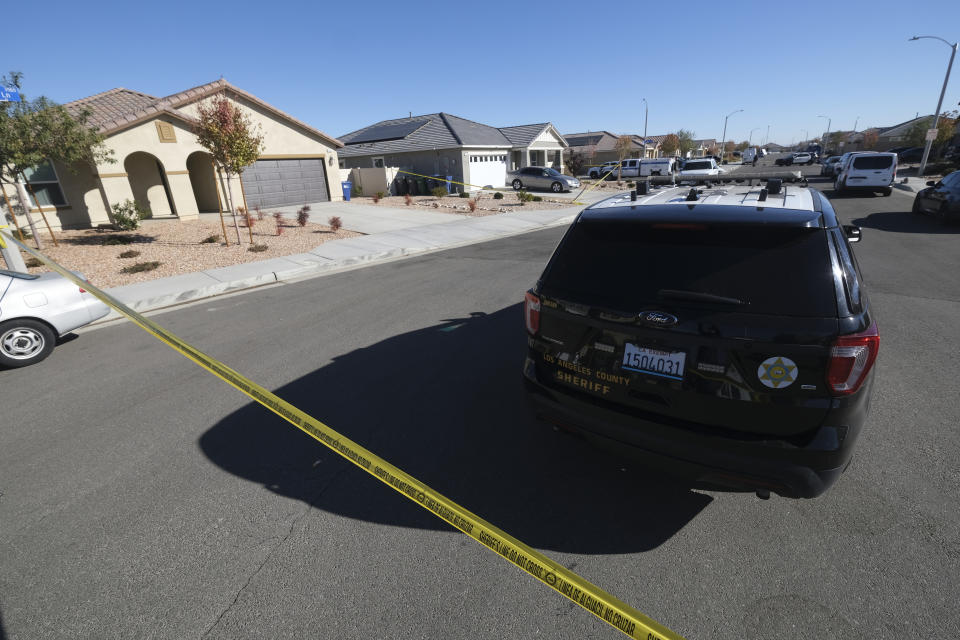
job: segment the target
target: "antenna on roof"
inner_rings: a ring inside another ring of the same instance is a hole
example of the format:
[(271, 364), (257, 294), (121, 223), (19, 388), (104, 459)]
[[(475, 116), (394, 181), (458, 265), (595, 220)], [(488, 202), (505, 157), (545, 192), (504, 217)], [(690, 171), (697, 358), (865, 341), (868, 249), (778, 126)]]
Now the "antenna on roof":
[(412, 111), (408, 111), (408, 117), (411, 118), (412, 118)]

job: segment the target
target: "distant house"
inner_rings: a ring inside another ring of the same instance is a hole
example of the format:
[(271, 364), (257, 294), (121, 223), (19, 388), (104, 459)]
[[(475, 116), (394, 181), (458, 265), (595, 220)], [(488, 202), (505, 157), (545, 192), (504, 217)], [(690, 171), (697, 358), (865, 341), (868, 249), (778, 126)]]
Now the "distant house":
[(709, 155), (709, 151), (715, 147), (719, 151), (719, 146), (716, 139), (700, 139), (694, 141), (695, 147), (688, 157), (702, 157)]
[(907, 137), (914, 126), (919, 123), (926, 129), (932, 127), (934, 118), (933, 115), (926, 115), (906, 121), (891, 127), (884, 128), (878, 131), (878, 135), (877, 150), (884, 150), (897, 147), (910, 145)]
[[(226, 205), (226, 181), (215, 176), (211, 155), (199, 145), (191, 129), (196, 121), (198, 105), (216, 95), (223, 95), (260, 127), (266, 145), (260, 159), (231, 182), (237, 206), (266, 207), (304, 204), (342, 199), (339, 179), (328, 180), (328, 168), (337, 177), (337, 152), (341, 142), (222, 79), (161, 98), (119, 87), (65, 104), (74, 113), (84, 108), (92, 114), (88, 123), (105, 137), (105, 146), (113, 152), (115, 164), (65, 166), (47, 161), (26, 174), (31, 192), (31, 212), (43, 212), (54, 228), (82, 228), (110, 222), (111, 206), (131, 199), (149, 209), (151, 218), (193, 219), (201, 212), (215, 212)], [(6, 190), (11, 201), (17, 202), (16, 194)]]
[[(606, 131), (590, 132), (567, 134), (563, 136), (568, 145), (568, 153), (576, 152), (584, 155), (589, 164), (602, 164), (602, 162), (619, 160), (619, 153), (616, 148), (619, 135)], [(626, 134), (631, 136), (631, 145), (626, 157), (639, 158), (643, 153), (643, 138), (632, 134)], [(647, 144), (647, 157), (656, 157), (659, 149), (659, 144)]]
[(469, 191), (486, 186), (501, 187), (505, 185), (506, 170), (525, 166), (553, 167), (562, 171), (562, 152), (566, 143), (551, 123), (545, 123), (498, 128), (442, 112), (431, 114), (381, 121), (342, 136), (345, 147), (339, 151), (340, 165), (343, 169), (387, 167), (397, 167), (404, 171), (427, 176), (452, 176), (453, 180), (466, 184)]

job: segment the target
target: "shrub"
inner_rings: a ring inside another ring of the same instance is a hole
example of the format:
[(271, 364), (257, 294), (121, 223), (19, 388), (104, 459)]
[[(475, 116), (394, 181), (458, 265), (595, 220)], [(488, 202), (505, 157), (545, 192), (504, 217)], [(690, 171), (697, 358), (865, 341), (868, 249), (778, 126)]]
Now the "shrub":
[(543, 200), (543, 198), (541, 196), (535, 195), (532, 197), (532, 201), (535, 202), (542, 202)]
[(265, 212), (263, 212), (259, 206), (255, 206), (254, 210), (256, 214), (258, 221), (262, 221), (264, 220), (266, 215)]
[(135, 241), (131, 236), (123, 235), (119, 235), (115, 236), (109, 236), (104, 238), (102, 244), (106, 246), (125, 245), (131, 244)]
[(471, 212), (475, 212), (477, 207), (477, 201), (474, 199), (469, 199), (467, 204), (468, 204), (469, 209)]
[(457, 195), (461, 198), (469, 198), (469, 194), (466, 192), (461, 192)]
[(409, 194), (405, 194), (404, 196), (405, 204), (408, 206), (412, 205), (413, 201), (413, 199)]
[(528, 202), (532, 201), (535, 196), (525, 191), (521, 190), (516, 192), (516, 195), (521, 206), (526, 204)]
[(298, 210), (297, 215), (297, 222), (301, 227), (305, 227), (309, 219), (309, 215), (310, 209), (309, 205), (305, 205)]
[(248, 251), (253, 252), (262, 252), (267, 250), (269, 247), (265, 244), (254, 244), (248, 247)]
[(338, 216), (331, 216), (328, 221), (328, 225), (333, 232), (337, 232), (342, 226), (342, 219)]
[(379, 202), (382, 198), (382, 192), (378, 192), (371, 197), (373, 202), (375, 204)]
[(133, 200), (128, 199), (121, 203), (116, 203), (112, 205), (114, 225), (118, 230), (134, 230), (139, 228), (140, 221), (149, 214), (149, 210)]
[(435, 198), (440, 199), (448, 195), (447, 189), (444, 187), (438, 186), (431, 189), (431, 193)]
[(129, 250), (123, 252), (119, 254), (118, 258), (133, 258), (142, 255), (140, 251), (133, 250)]
[(148, 262), (141, 262), (121, 269), (121, 273), (135, 273), (151, 271), (156, 269), (163, 263), (156, 261), (150, 261)]
[(247, 228), (253, 228), (255, 221), (252, 213), (243, 207), (239, 207), (238, 211), (241, 215)]
[(38, 259), (34, 257), (30, 257), (26, 259), (25, 264), (26, 267), (31, 268), (39, 267), (43, 266), (43, 262)]
[(357, 196), (358, 197), (362, 197), (363, 195), (363, 191), (362, 186), (355, 184), (352, 188), (352, 194)]
[(635, 187), (635, 182), (631, 181), (630, 180), (627, 184), (628, 187)]
[(210, 243), (208, 244), (217, 243), (220, 241), (220, 234), (213, 234), (208, 236), (200, 241), (202, 243)]
[(494, 199), (499, 200), (503, 199), (503, 193), (498, 191), (499, 192), (495, 192), (495, 194), (493, 196)]
[(384, 198), (385, 194), (383, 191), (379, 191), (375, 194), (377, 200)]
[(275, 221), (276, 227), (276, 235), (281, 236), (283, 229), (282, 222), (283, 216), (281, 212), (275, 212), (272, 214)]

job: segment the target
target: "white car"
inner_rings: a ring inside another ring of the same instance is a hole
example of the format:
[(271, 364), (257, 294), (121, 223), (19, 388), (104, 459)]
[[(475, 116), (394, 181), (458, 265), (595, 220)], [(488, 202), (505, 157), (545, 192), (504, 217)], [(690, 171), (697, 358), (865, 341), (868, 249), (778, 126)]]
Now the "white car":
[(54, 348), (58, 337), (101, 318), (109, 313), (110, 308), (92, 295), (56, 273), (32, 274), (0, 269), (0, 366), (12, 368), (21, 367), (40, 362), (48, 356)]
[(708, 158), (700, 158), (687, 160), (682, 169), (678, 174), (679, 178), (697, 176), (711, 176), (718, 175), (727, 172), (719, 166), (714, 158), (710, 157)]
[(834, 189), (838, 194), (848, 190), (854, 190), (880, 192), (885, 196), (891, 195), (893, 185), (896, 179), (898, 157), (896, 153), (857, 152), (848, 157), (838, 169)]

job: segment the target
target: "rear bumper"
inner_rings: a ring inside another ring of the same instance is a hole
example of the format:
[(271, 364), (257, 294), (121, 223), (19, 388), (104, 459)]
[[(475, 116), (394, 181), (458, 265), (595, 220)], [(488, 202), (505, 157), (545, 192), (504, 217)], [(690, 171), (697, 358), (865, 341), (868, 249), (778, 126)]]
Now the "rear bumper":
[(734, 439), (729, 437), (708, 435), (645, 420), (599, 406), (541, 384), (536, 378), (536, 369), (529, 360), (524, 369), (524, 380), (528, 400), (538, 417), (581, 434), (597, 446), (614, 451), (616, 455), (638, 460), (649, 466), (696, 481), (741, 489), (764, 489), (786, 497), (811, 498), (824, 493), (842, 474), (849, 462), (860, 425), (857, 415), (865, 415), (866, 407), (860, 406), (845, 415), (856, 423), (840, 427), (822, 426), (801, 446), (775, 439), (763, 440), (755, 438)]

